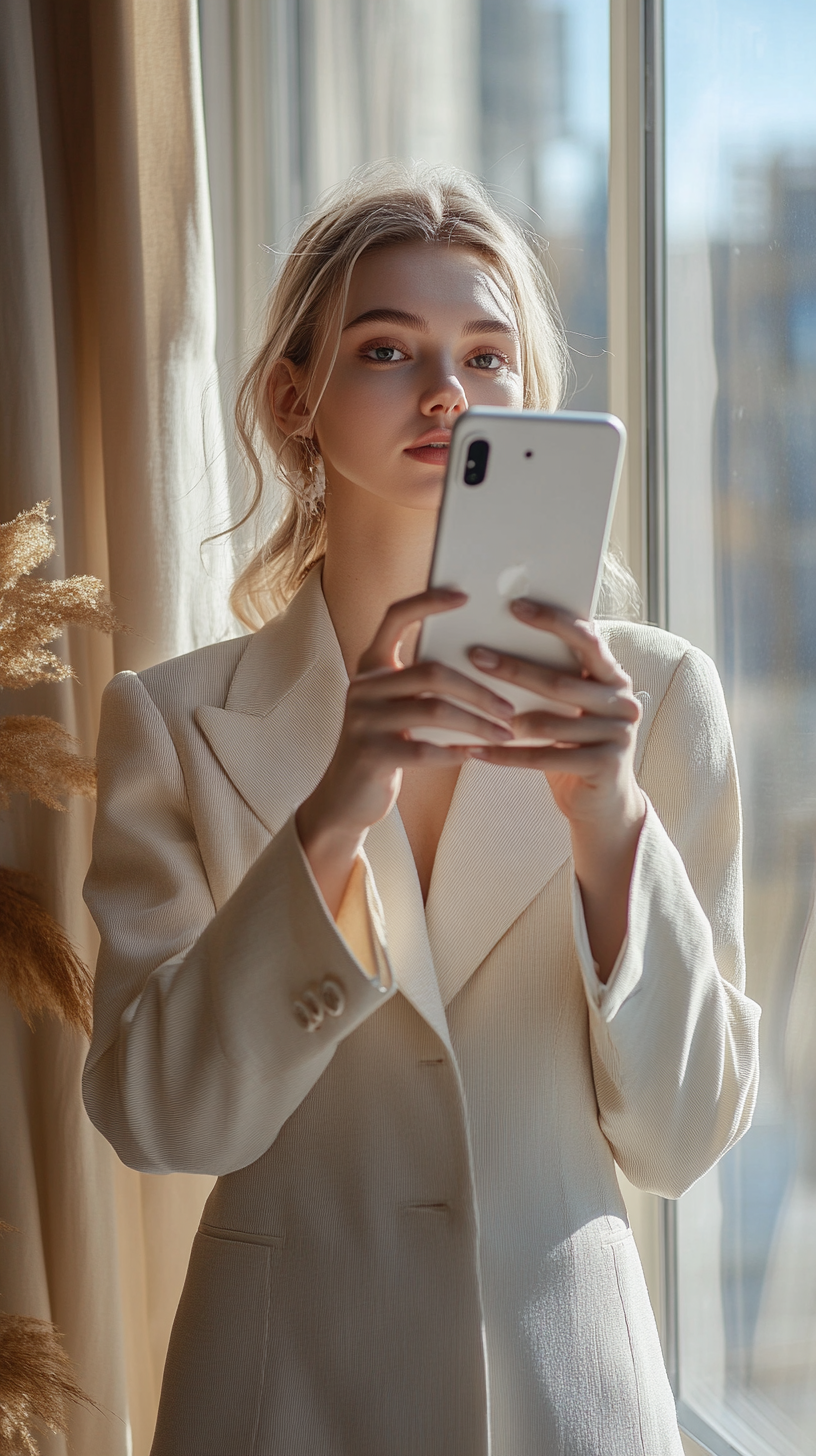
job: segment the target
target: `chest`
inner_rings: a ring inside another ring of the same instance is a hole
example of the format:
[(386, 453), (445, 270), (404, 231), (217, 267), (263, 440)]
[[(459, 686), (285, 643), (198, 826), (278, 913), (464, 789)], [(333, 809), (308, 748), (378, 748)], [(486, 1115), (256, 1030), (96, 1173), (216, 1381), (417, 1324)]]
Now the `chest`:
[(405, 769), (398, 801), (399, 811), (413, 855), (424, 902), (427, 898), (438, 845), (453, 797), (460, 772), (459, 765), (449, 769)]

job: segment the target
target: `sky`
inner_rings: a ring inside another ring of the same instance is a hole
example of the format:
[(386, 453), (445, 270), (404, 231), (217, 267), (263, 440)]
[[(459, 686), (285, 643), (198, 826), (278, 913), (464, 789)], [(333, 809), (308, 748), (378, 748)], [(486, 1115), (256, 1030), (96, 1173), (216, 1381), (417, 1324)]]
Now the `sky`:
[[(816, 149), (816, 0), (665, 0), (667, 192), (670, 232), (676, 236), (698, 236), (723, 227), (727, 196), (727, 173), (734, 156), (765, 156), (780, 149)], [(609, 86), (609, 0), (559, 0), (570, 17), (569, 90), (572, 134), (578, 139), (606, 148), (608, 144)], [(535, 0), (548, 8), (554, 0)]]
[(694, 236), (721, 227), (727, 192), (726, 175), (732, 157), (762, 157), (781, 150), (811, 150), (816, 156), (816, 0), (665, 0), (667, 199), (670, 236)]

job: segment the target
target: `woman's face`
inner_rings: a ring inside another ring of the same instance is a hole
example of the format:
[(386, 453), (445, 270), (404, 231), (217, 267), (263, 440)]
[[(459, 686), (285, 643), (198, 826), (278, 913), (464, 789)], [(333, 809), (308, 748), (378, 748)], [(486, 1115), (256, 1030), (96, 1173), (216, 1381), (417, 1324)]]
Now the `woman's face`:
[(323, 456), (331, 492), (354, 486), (402, 506), (425, 510), (439, 510), (452, 423), (470, 404), (520, 408), (524, 402), (516, 322), (488, 266), (476, 255), (456, 246), (414, 243), (392, 246), (362, 256), (352, 276), (339, 351), (315, 417), (315, 438)]

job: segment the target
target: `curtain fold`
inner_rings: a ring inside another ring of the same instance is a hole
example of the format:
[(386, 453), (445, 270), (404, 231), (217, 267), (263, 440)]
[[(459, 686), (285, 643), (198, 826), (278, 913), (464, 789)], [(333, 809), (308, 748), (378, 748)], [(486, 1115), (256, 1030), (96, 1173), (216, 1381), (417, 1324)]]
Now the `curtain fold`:
[[(201, 539), (226, 524), (229, 512), (215, 361), (215, 295), (200, 79), (197, 7), (191, 0), (19, 0), (0, 8), (0, 468), (0, 519), (6, 520), (45, 496), (52, 502), (58, 546), (49, 574), (93, 573), (105, 579), (127, 633), (110, 640), (71, 628), (58, 648), (76, 669), (77, 680), (1, 696), (0, 714), (44, 712), (61, 720), (93, 753), (102, 687), (116, 669), (141, 667), (235, 632), (226, 601), (231, 562), (226, 549), (201, 561)], [(42, 1456), (148, 1456), (167, 1338), (208, 1179), (146, 1177), (125, 1169), (87, 1121), (80, 1097), (83, 1039), (46, 1018), (32, 1032), (0, 993), (0, 1218), (15, 1228), (0, 1239), (0, 1310), (53, 1320), (61, 1330), (81, 1383), (105, 1411), (73, 1410), (69, 1438), (42, 1437)], [(16, 798), (0, 818), (0, 863), (35, 872), (42, 884), (43, 901), (92, 965), (96, 935), (80, 896), (89, 856), (92, 808), (78, 801), (61, 815)]]

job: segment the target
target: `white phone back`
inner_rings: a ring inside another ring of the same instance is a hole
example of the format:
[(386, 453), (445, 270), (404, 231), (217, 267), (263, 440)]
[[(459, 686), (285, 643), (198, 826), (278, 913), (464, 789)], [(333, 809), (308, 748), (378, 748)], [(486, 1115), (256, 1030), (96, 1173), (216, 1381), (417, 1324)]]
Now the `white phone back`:
[[(478, 672), (467, 657), (468, 649), (478, 644), (575, 672), (577, 661), (558, 638), (520, 622), (510, 611), (509, 602), (522, 596), (566, 609), (584, 620), (593, 617), (625, 448), (625, 427), (614, 416), (563, 412), (556, 414), (475, 407), (459, 418), (454, 428), (429, 585), (459, 589), (470, 598), (463, 608), (424, 620), (417, 654), (418, 660), (439, 660), (492, 687), (521, 711), (548, 706), (541, 697)], [(470, 443), (486, 439), (490, 447), (485, 478), (480, 485), (466, 485), (463, 479)], [(443, 744), (476, 742), (465, 733), (425, 728), (413, 730), (412, 737)]]

